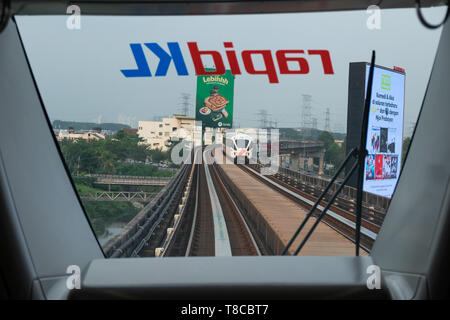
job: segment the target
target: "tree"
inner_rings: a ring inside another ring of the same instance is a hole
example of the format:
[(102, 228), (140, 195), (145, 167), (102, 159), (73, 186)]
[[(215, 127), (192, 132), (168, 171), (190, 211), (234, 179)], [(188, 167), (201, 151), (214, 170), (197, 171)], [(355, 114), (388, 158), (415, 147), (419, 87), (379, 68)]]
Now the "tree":
[(296, 140), (300, 140), (303, 139), (303, 135), (300, 132), (293, 128), (280, 128), (280, 139)]
[(347, 150), (346, 152), (347, 147), (346, 146), (347, 142), (347, 138), (345, 135), (343, 142), (341, 146), (342, 151), (344, 155), (344, 158), (347, 154)]
[(160, 149), (154, 149), (153, 151), (152, 149), (151, 155), (152, 161), (157, 163), (163, 161), (167, 158), (166, 154)]
[(402, 167), (405, 160), (407, 152), (409, 148), (411, 141), (411, 137), (407, 137), (403, 140), (402, 149)]
[(344, 159), (342, 149), (338, 144), (334, 143), (332, 144), (331, 144), (326, 153), (326, 155), (325, 157), (327, 161), (328, 162), (332, 163), (335, 167), (339, 166), (340, 164)]
[[(64, 140), (59, 142), (64, 157), (71, 172), (84, 173), (97, 173), (120, 174), (119, 169), (119, 163), (129, 159), (140, 162), (145, 162), (146, 159), (150, 158), (155, 162), (170, 160), (170, 154), (171, 148), (167, 153), (160, 150), (149, 150), (146, 145), (142, 144), (143, 140), (136, 135), (129, 134), (121, 130), (112, 136), (102, 140), (94, 140), (86, 141), (81, 139), (75, 140)], [(135, 172), (147, 172), (140, 168)]]
[(115, 172), (115, 168), (113, 163), (114, 155), (108, 150), (102, 147), (100, 149), (99, 147), (99, 152), (100, 160), (102, 164), (102, 169), (103, 169), (105, 173), (112, 174)]
[(325, 149), (327, 149), (328, 150), (330, 146), (334, 143), (334, 139), (332, 135), (327, 131), (323, 131), (318, 137), (317, 141), (321, 141), (324, 143)]

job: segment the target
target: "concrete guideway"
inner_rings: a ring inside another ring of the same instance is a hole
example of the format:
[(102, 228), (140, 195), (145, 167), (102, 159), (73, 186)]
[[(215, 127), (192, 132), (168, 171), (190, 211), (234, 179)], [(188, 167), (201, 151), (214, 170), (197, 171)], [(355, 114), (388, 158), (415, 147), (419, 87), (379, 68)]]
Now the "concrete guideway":
[[(224, 177), (236, 198), (239, 203), (259, 235), (264, 241), (274, 255), (279, 255), (300, 223), (306, 215), (308, 210), (300, 206), (292, 200), (264, 184), (249, 174), (245, 174), (239, 166), (231, 165), (219, 165), (220, 170), (224, 173)], [(312, 256), (354, 256), (354, 244), (348, 239), (324, 223), (320, 223), (300, 254)], [(295, 250), (306, 233), (314, 222), (312, 218), (307, 224), (305, 229), (302, 231), (289, 252), (292, 254)]]
[[(307, 203), (312, 206), (314, 202), (301, 196), (298, 194), (293, 192), (274, 182), (258, 172), (251, 168), (247, 166), (245, 166), (247, 169), (268, 182), (269, 183), (274, 185), (278, 188), (288, 193), (292, 196), (301, 200)], [(355, 223), (343, 217), (331, 209), (328, 209), (326, 214), (327, 214), (349, 226), (354, 229), (356, 225)], [(362, 226), (361, 227), (361, 233), (365, 235), (374, 240), (376, 239), (377, 234)], [(321, 211), (325, 208), (321, 204), (316, 207)]]
[(204, 167), (211, 203), (214, 225), (215, 249), (215, 256), (230, 256), (232, 255), (229, 237), (227, 227), (218, 196), (215, 189), (209, 170), (208, 166), (204, 158), (205, 162)]

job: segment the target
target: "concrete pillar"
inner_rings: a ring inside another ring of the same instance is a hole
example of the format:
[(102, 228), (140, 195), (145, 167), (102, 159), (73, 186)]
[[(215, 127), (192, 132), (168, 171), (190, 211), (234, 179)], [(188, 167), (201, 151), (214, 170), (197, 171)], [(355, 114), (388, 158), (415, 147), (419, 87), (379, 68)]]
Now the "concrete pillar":
[(308, 164), (307, 162), (308, 166), (308, 169), (311, 170), (312, 170), (314, 161), (314, 158), (312, 157), (308, 157)]
[(300, 157), (299, 158), (299, 166), (301, 169), (305, 169), (304, 166), (305, 168), (304, 163), (304, 157), (302, 156)]
[(299, 156), (294, 154), (290, 156), (290, 164), (291, 170), (298, 171), (299, 167)]
[(319, 163), (319, 175), (321, 175), (325, 172), (323, 172), (324, 166), (324, 153), (322, 153), (320, 154)]
[(279, 155), (279, 162), (280, 166), (285, 164), (289, 164), (289, 160), (288, 156), (284, 155)]

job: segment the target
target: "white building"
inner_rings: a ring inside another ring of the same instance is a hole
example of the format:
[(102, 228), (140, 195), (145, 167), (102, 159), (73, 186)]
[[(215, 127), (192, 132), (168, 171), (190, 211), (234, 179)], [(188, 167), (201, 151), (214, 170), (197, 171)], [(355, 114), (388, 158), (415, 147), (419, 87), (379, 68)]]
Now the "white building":
[(163, 151), (167, 151), (170, 140), (185, 139), (192, 141), (194, 137), (195, 118), (190, 117), (178, 114), (174, 114), (174, 118), (163, 118), (162, 121), (138, 121), (138, 136), (144, 139), (144, 143), (148, 145), (150, 149), (160, 149)]
[(95, 140), (104, 140), (106, 136), (102, 133), (97, 131), (92, 131), (94, 130), (76, 132), (72, 130), (66, 130), (62, 129), (57, 132), (58, 133), (55, 132), (56, 137), (58, 141), (61, 141), (65, 139), (72, 140), (78, 140), (80, 139), (88, 141)]

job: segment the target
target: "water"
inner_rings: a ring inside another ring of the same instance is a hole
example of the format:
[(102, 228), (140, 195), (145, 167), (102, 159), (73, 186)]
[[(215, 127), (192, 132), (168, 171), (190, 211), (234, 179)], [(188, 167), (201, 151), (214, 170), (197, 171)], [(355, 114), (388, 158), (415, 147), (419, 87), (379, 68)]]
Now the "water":
[(99, 243), (103, 246), (104, 244), (112, 238), (119, 233), (126, 224), (126, 223), (119, 222), (115, 222), (106, 227), (106, 231), (105, 234), (99, 237), (98, 238)]

